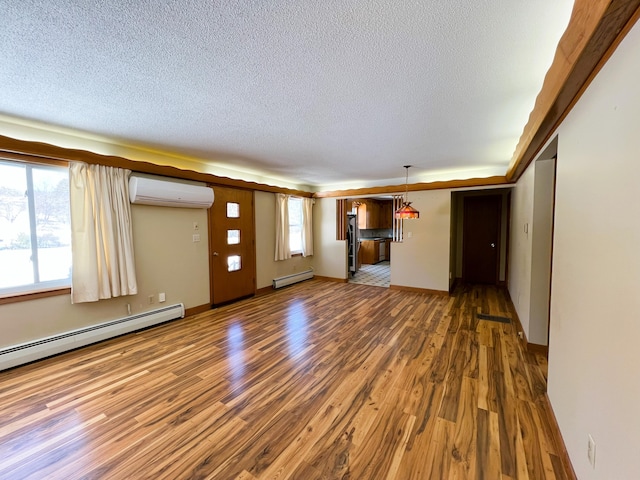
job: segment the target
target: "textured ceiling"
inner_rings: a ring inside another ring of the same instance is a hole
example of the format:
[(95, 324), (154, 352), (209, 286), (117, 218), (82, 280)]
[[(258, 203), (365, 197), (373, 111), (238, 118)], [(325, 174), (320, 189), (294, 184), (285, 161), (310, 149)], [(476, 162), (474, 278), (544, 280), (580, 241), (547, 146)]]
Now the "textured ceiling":
[(402, 165), (412, 164), (411, 181), (429, 179), (434, 172), (450, 178), (504, 174), (570, 15), (571, 0), (482, 0), (418, 1), (374, 0), (277, 1), (271, 0), (219, 1), (206, 0), (154, 1), (1, 0), (0, 5), (0, 114), (101, 135), (112, 140), (214, 161), (224, 159), (240, 169), (250, 169), (274, 178), (285, 177), (302, 184), (326, 187), (383, 184), (405, 180)]

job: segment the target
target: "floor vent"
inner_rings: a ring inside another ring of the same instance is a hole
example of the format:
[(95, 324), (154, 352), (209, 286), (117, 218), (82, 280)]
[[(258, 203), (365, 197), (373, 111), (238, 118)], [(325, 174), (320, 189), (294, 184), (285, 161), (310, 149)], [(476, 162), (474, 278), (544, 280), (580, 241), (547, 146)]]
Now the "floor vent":
[(70, 350), (98, 342), (103, 340), (185, 316), (184, 304), (180, 303), (147, 312), (97, 324), (87, 327), (62, 333), (54, 336), (42, 338), (37, 340), (0, 349), (0, 371)]
[(307, 270), (290, 275), (274, 278), (272, 284), (273, 288), (275, 289), (290, 285), (305, 280), (313, 278), (314, 274), (312, 268)]
[(478, 313), (477, 318), (481, 320), (486, 320), (498, 322), (503, 323), (507, 323), (507, 324), (511, 323), (511, 319), (507, 317), (498, 316)]

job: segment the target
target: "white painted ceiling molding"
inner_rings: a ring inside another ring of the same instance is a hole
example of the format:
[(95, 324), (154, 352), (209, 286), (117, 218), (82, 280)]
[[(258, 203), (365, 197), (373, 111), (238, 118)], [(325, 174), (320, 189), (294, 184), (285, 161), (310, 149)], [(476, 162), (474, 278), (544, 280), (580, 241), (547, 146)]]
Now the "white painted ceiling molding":
[(87, 3), (70, 0), (6, 0), (0, 3), (2, 60), (0, 72), (0, 134), (30, 130), (31, 140), (78, 143), (96, 149), (123, 152), (180, 166), (188, 163), (203, 172), (286, 187), (331, 190), (403, 183), (403, 165), (412, 165), (410, 182), (504, 175), (571, 13), (571, 0), (407, 2), (387, 0), (332, 0), (321, 2), (281, 0), (140, 2), (132, 0)]

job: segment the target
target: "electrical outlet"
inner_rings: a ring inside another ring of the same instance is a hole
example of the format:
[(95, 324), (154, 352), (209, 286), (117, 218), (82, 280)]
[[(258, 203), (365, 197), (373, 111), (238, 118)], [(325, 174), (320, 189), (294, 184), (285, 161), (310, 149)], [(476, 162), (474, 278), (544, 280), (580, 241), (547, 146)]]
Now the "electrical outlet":
[(166, 301), (166, 297), (165, 293), (159, 293), (158, 296), (158, 301), (161, 303)]
[(595, 470), (596, 450), (596, 445), (594, 440), (592, 436), (588, 434), (588, 446), (587, 455), (590, 463)]
[(148, 298), (148, 302), (149, 304), (153, 304), (154, 302), (154, 295), (149, 295)]

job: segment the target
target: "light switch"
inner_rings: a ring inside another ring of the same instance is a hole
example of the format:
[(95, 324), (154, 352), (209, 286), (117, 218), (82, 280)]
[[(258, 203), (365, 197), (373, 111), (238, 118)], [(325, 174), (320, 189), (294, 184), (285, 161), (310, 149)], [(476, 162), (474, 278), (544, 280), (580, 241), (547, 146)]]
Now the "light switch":
[(193, 234), (192, 239), (193, 237), (193, 241), (194, 243), (196, 242), (200, 242), (200, 234)]
[(199, 230), (199, 223), (197, 222), (193, 222), (193, 230), (195, 230), (195, 231)]

